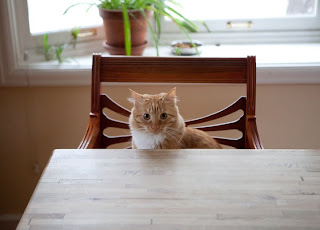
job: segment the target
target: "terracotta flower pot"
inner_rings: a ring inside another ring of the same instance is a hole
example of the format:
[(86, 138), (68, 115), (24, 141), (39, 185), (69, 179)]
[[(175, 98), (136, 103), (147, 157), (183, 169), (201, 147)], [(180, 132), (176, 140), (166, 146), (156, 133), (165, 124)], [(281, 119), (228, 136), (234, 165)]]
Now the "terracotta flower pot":
[[(104, 46), (110, 54), (115, 55), (126, 55), (125, 48), (124, 28), (123, 15), (121, 10), (108, 10), (99, 8), (99, 13), (103, 20), (106, 41), (104, 42)], [(131, 29), (131, 33), (132, 55), (142, 55), (143, 51), (147, 45), (146, 37), (147, 33), (148, 26), (147, 22), (145, 18), (139, 10), (129, 10), (129, 16)], [(149, 11), (145, 11), (148, 17), (151, 17), (151, 12)]]

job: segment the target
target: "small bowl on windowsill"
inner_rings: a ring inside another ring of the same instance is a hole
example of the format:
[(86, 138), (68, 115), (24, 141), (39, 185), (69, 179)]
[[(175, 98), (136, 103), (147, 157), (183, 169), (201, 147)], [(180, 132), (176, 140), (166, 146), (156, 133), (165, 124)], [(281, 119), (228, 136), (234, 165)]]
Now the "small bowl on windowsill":
[[(192, 44), (189, 40), (180, 40), (178, 41), (173, 41), (171, 44), (171, 49), (172, 53), (176, 55), (189, 56), (193, 55), (200, 54), (202, 50), (202, 46), (203, 46), (202, 42), (197, 40), (193, 40), (194, 45), (198, 48), (196, 50)], [(197, 54), (197, 50), (198, 52)]]

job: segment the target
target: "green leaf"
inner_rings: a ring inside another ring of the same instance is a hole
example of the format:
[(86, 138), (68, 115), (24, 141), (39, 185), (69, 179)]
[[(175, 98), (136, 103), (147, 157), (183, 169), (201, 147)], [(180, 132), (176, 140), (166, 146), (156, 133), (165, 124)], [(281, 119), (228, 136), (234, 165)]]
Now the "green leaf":
[(188, 31), (193, 33), (198, 32), (198, 29), (189, 24), (188, 22), (184, 21), (180, 21), (181, 25), (188, 30)]
[(154, 13), (154, 17), (156, 24), (157, 28), (156, 32), (157, 32), (158, 41), (160, 39), (161, 31), (162, 33), (161, 26), (161, 18), (159, 14), (158, 13)]
[(130, 22), (128, 12), (126, 5), (123, 5), (123, 9), (122, 10), (123, 14), (124, 26), (125, 44), (126, 55), (130, 56), (131, 54), (131, 33)]
[(176, 23), (180, 29), (186, 36), (194, 48), (195, 48), (197, 55), (201, 55), (200, 54), (198, 50), (197, 47), (193, 42), (191, 38), (184, 27), (181, 24), (181, 22), (168, 13), (166, 12), (164, 12), (164, 15), (168, 17)]
[(208, 26), (205, 22), (206, 21), (200, 20), (199, 21), (206, 29), (209, 34), (211, 32)]
[(64, 11), (63, 15), (64, 15), (72, 8), (79, 5), (89, 5), (90, 7), (89, 8), (93, 7), (92, 6), (92, 5), (96, 5), (97, 4), (89, 3), (77, 3), (75, 4), (74, 4), (70, 6)]
[(196, 25), (182, 15), (178, 12), (172, 8), (168, 6), (167, 5), (167, 9), (172, 12), (174, 13), (183, 19), (184, 19), (185, 23), (189, 24), (189, 26), (194, 28), (194, 30), (198, 31), (198, 29)]
[(150, 22), (145, 12), (143, 11), (145, 10), (141, 10), (142, 15), (143, 15), (146, 20), (148, 24), (149, 29), (153, 40), (154, 41), (157, 54), (158, 57), (159, 55), (159, 49), (158, 47), (159, 37), (157, 36), (156, 35)]

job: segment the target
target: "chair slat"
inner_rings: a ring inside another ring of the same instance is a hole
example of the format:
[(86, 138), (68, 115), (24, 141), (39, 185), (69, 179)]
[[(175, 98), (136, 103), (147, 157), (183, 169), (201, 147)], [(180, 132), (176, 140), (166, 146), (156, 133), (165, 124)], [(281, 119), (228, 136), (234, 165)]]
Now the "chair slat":
[(117, 136), (113, 136), (111, 137), (104, 134), (102, 136), (102, 140), (105, 145), (104, 148), (105, 148), (111, 145), (121, 143), (127, 142), (131, 140), (132, 138), (132, 136), (130, 135)]
[(125, 108), (117, 103), (113, 100), (107, 95), (106, 94), (102, 94), (100, 99), (101, 101), (101, 107), (103, 108), (107, 108), (117, 113), (119, 113), (127, 117), (129, 117), (131, 113), (131, 111)]
[(232, 104), (225, 108), (215, 113), (210, 114), (206, 116), (200, 118), (189, 120), (186, 121), (186, 125), (188, 126), (190, 125), (197, 124), (209, 121), (212, 121), (219, 118), (226, 116), (235, 112), (239, 110), (243, 110), (245, 113), (246, 103), (246, 98), (244, 97), (240, 97), (239, 99)]
[(102, 114), (101, 117), (101, 128), (104, 129), (108, 127), (115, 127), (125, 129), (129, 129), (129, 124), (128, 122), (124, 122), (117, 120), (113, 119), (109, 117), (104, 114)]
[(238, 139), (234, 139), (218, 137), (214, 137), (215, 140), (221, 144), (229, 146), (240, 149), (243, 149), (245, 147), (244, 140), (244, 136)]
[(240, 131), (243, 132), (243, 129), (245, 122), (244, 116), (241, 117), (241, 118), (235, 121), (219, 124), (211, 125), (196, 127), (191, 127), (204, 131), (215, 131), (230, 130), (235, 129)]

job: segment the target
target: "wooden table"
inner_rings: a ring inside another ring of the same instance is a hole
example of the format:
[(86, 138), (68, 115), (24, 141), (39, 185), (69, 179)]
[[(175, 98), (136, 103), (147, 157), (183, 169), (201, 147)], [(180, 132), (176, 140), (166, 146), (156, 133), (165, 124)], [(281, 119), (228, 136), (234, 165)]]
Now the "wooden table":
[(320, 150), (128, 150), (56, 150), (43, 174), (19, 224), (18, 229), (136, 229), (157, 229), (161, 230), (182, 229), (221, 229), (226, 230), (233, 229), (302, 229), (320, 229)]

